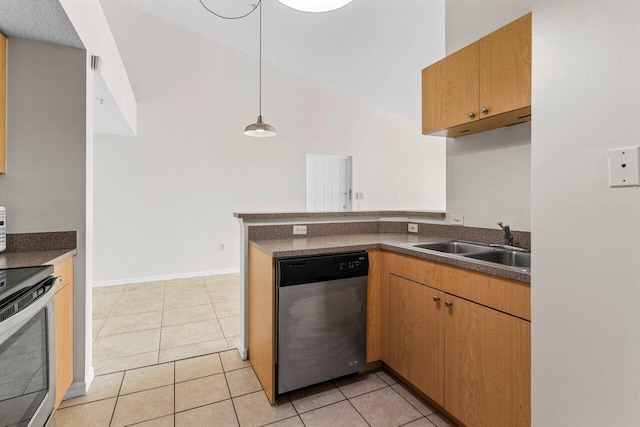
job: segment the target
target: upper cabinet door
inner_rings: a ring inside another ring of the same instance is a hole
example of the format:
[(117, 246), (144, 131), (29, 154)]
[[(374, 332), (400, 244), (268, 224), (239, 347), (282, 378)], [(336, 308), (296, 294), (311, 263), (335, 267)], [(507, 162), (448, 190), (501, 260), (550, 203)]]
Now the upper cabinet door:
[(479, 118), (479, 49), (478, 44), (473, 44), (422, 70), (422, 87), (423, 91), (422, 104), (422, 133), (426, 134), (452, 127), (475, 120)]
[(7, 84), (6, 75), (6, 71), (7, 51), (6, 47), (7, 43), (6, 39), (0, 32), (0, 173), (6, 173), (6, 82)]
[(531, 46), (532, 34), (531, 30), (532, 16), (530, 13), (507, 25), (479, 40), (480, 70), (480, 118), (489, 117), (526, 107), (531, 105)]

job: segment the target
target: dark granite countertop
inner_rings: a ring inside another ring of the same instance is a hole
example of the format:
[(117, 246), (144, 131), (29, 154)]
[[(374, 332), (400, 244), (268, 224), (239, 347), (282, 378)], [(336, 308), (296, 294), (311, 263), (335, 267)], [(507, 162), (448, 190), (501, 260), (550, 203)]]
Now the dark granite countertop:
[(459, 267), (526, 283), (530, 283), (532, 274), (528, 271), (503, 266), (454, 255), (412, 248), (408, 244), (444, 241), (450, 239), (418, 235), (387, 233), (369, 233), (363, 234), (338, 235), (255, 240), (249, 243), (275, 258), (313, 255), (372, 249), (382, 249)]
[(0, 253), (0, 268), (13, 268), (44, 265), (51, 265), (56, 264), (76, 255), (77, 253), (77, 249), (55, 249), (53, 250), (17, 251), (15, 252), (4, 252)]
[(399, 211), (350, 211), (328, 212), (244, 212), (237, 212), (232, 215), (237, 218), (245, 220), (265, 220), (303, 218), (327, 218), (350, 217), (403, 217), (420, 218), (443, 219), (446, 212), (440, 211), (397, 210)]

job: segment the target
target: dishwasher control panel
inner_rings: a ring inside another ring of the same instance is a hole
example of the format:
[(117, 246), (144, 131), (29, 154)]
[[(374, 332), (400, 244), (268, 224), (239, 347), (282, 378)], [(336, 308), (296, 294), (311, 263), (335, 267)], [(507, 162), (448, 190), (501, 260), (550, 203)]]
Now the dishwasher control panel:
[(355, 277), (367, 276), (369, 267), (368, 254), (362, 250), (358, 252), (291, 258), (281, 258), (277, 260), (277, 267), (276, 269), (277, 281), (279, 287), (297, 285), (305, 283), (313, 283), (323, 281)]
[(340, 262), (338, 264), (338, 270), (342, 271), (349, 270), (357, 270), (361, 269), (366, 263), (368, 267), (368, 260), (366, 255), (364, 256), (359, 256), (358, 259), (354, 259)]

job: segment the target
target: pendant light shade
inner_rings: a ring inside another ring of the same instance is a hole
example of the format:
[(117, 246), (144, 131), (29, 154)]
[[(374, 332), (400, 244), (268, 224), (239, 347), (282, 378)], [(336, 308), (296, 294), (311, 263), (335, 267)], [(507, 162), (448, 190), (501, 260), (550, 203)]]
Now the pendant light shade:
[(277, 135), (275, 128), (272, 126), (263, 122), (261, 114), (256, 121), (258, 122), (248, 125), (245, 129), (244, 134), (248, 136), (257, 137), (269, 137)]
[(348, 4), (353, 0), (278, 0), (282, 3), (289, 7), (300, 11), (309, 12), (325, 12), (335, 10)]
[(268, 124), (263, 122), (261, 113), (262, 99), (262, 1), (260, 0), (259, 5), (259, 20), (260, 24), (259, 29), (259, 38), (260, 42), (259, 47), (259, 115), (256, 123), (252, 123), (245, 128), (244, 134), (253, 137), (271, 137), (277, 135), (275, 128)]

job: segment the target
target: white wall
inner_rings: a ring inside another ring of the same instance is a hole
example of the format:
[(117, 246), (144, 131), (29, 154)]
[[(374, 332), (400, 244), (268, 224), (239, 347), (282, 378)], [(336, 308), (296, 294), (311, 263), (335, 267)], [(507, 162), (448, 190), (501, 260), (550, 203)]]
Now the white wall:
[[(530, 231), (530, 201), (531, 127), (529, 123), (513, 126), (455, 139), (447, 139), (447, 215), (464, 215), (466, 226), (495, 227), (496, 222), (501, 221), (517, 230)], [(531, 11), (531, 0), (494, 0), (486, 1), (462, 0), (446, 0), (446, 53), (450, 54)]]
[[(305, 210), (306, 153), (353, 155), (353, 190), (364, 194), (360, 209), (406, 208), (411, 209), (444, 209), (445, 151), (443, 139), (420, 136), (420, 125), (379, 110), (266, 63), (263, 67), (263, 117), (278, 129), (278, 136), (270, 139), (255, 139), (242, 135), (243, 127), (256, 120), (258, 112), (258, 62), (255, 58), (118, 2), (108, 0), (103, 6), (138, 98), (138, 138), (95, 136), (95, 250), (94, 279), (99, 282), (125, 281), (136, 278), (238, 269), (238, 223), (232, 216), (233, 211), (288, 210)], [(225, 245), (224, 251), (217, 250), (220, 243)]]
[(638, 145), (638, 129), (634, 112), (640, 110), (640, 51), (639, 2), (633, 0), (615, 1), (615, 7), (597, 0), (533, 0), (533, 33), (532, 212), (533, 263), (532, 294), (532, 396), (533, 426), (640, 426), (640, 317), (638, 307), (640, 300), (640, 192), (638, 188), (608, 188), (607, 148)]
[(91, 332), (91, 317), (85, 318), (86, 286), (86, 251), (86, 210), (87, 187), (85, 183), (87, 168), (85, 163), (87, 154), (87, 98), (86, 54), (84, 50), (13, 38), (8, 39), (7, 111), (7, 173), (0, 176), (0, 204), (7, 207), (7, 233), (17, 233), (77, 230), (78, 255), (75, 260), (75, 333), (78, 338), (75, 350), (76, 365), (75, 380), (83, 382), (89, 373), (91, 353), (86, 353), (83, 337)]
[(59, 0), (89, 54), (100, 56), (103, 62), (100, 74), (96, 81), (96, 91), (99, 97), (107, 100), (105, 104), (98, 104), (95, 108), (95, 132), (122, 135), (136, 135), (137, 129), (137, 103), (126, 71), (103, 11), (99, 0)]

